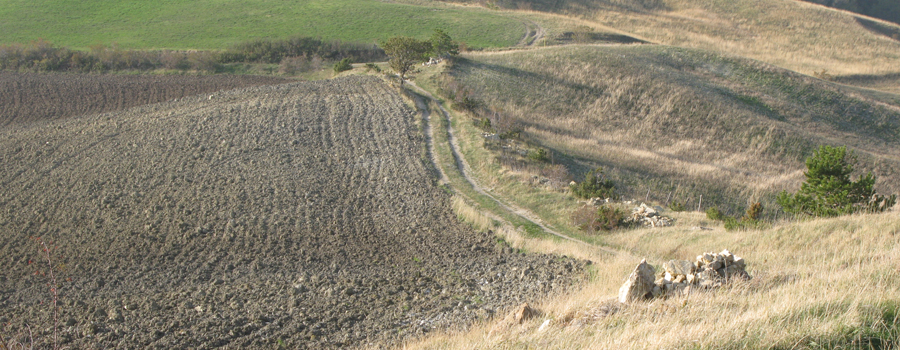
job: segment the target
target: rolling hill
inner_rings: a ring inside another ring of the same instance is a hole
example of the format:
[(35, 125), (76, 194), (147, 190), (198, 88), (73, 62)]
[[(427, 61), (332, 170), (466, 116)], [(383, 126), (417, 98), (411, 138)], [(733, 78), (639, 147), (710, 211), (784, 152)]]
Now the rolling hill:
[(900, 30), (898, 25), (879, 21), (875, 30), (870, 19), (863, 18), (844, 11), (836, 11), (825, 7), (798, 1), (766, 0), (754, 1), (700, 0), (570, 0), (560, 1), (540, 0), (498, 1), (507, 8), (523, 8), (566, 15), (616, 29), (655, 43), (688, 48), (694, 48), (751, 58), (809, 75), (822, 72), (837, 76), (859, 74), (879, 75), (897, 73), (900, 66), (900, 58), (897, 54), (900, 43), (891, 33)]
[(900, 170), (900, 110), (897, 99), (888, 99), (777, 68), (764, 63), (704, 51), (663, 46), (643, 45), (639, 46), (571, 46), (502, 53), (467, 55), (448, 70), (446, 86), (452, 81), (488, 108), (479, 115), (491, 118), (494, 126), (505, 122), (509, 129), (521, 129), (526, 140), (554, 151), (558, 159), (578, 175), (599, 164), (633, 197), (642, 196), (648, 189), (661, 202), (671, 193), (681, 200), (703, 196), (705, 203), (739, 209), (749, 201), (762, 200), (771, 204), (773, 194), (783, 189), (794, 190), (802, 179), (803, 162), (819, 144), (848, 145), (860, 156), (859, 171), (873, 171), (879, 176), (878, 189), (894, 194)]

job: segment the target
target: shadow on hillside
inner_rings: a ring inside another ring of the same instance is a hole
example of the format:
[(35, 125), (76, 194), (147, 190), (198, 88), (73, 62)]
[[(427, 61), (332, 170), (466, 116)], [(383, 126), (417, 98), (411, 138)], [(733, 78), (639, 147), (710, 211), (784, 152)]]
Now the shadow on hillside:
[(896, 73), (880, 74), (861, 74), (837, 76), (830, 80), (838, 83), (850, 85), (865, 85), (891, 83), (900, 83), (900, 72)]
[(565, 32), (555, 38), (555, 41), (560, 44), (649, 44), (649, 42), (625, 35), (612, 33), (575, 32), (569, 31), (571, 32)]
[(900, 41), (900, 27), (892, 26), (887, 25), (880, 23), (867, 19), (859, 17), (855, 17), (855, 20), (863, 27), (873, 33), (890, 38), (896, 41)]

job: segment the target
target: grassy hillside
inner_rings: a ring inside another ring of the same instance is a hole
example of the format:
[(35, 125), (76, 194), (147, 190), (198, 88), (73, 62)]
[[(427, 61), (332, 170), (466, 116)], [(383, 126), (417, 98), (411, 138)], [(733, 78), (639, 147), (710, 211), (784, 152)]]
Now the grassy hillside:
[(498, 2), (508, 8), (528, 8), (578, 17), (621, 30), (657, 43), (722, 52), (757, 59), (806, 74), (811, 74), (824, 70), (833, 75), (895, 73), (900, 71), (900, 41), (884, 33), (900, 27), (885, 23), (878, 24), (886, 28), (874, 30), (852, 14), (798, 1), (767, 0), (753, 1), (707, 0), (527, 0), (513, 1)]
[(59, 45), (83, 48), (96, 44), (118, 43), (121, 48), (221, 49), (235, 43), (255, 38), (286, 38), (292, 36), (305, 36), (371, 43), (397, 34), (427, 38), (435, 28), (442, 28), (452, 36), (472, 47), (513, 46), (525, 34), (524, 22), (503, 14), (479, 8), (464, 8), (441, 6), (420, 6), (379, 1), (359, 0), (286, 2), (273, 0), (230, 1), (226, 2), (208, 0), (194, 1), (181, 0), (157, 2), (131, 0), (111, 2), (91, 0), (86, 1), (10, 0), (0, 6), (0, 44), (31, 41), (42, 38)]
[[(408, 345), (405, 349), (607, 349), (611, 348), (680, 349), (898, 349), (900, 336), (900, 289), (898, 284), (900, 257), (900, 224), (895, 213), (810, 221), (750, 232), (726, 232), (720, 227), (702, 231), (692, 230), (690, 226), (709, 225), (700, 214), (675, 214), (680, 227), (620, 232), (607, 239), (636, 253), (597, 258), (594, 280), (581, 289), (564, 296), (538, 303), (539, 315), (521, 325), (503, 326), (499, 319), (466, 332), (436, 335)], [(658, 268), (669, 259), (693, 260), (700, 253), (727, 249), (746, 260), (752, 280), (711, 292), (702, 292), (655, 301), (621, 305), (614, 300), (621, 283), (643, 257)]]
[(556, 160), (565, 164), (577, 177), (591, 167), (603, 165), (628, 196), (643, 197), (648, 188), (655, 199), (663, 202), (670, 192), (684, 200), (702, 195), (706, 204), (740, 208), (750, 200), (770, 199), (772, 194), (783, 189), (796, 190), (802, 177), (803, 161), (819, 144), (848, 145), (860, 155), (859, 170), (873, 170), (879, 177), (880, 191), (896, 192), (900, 168), (900, 110), (892, 100), (882, 101), (829, 83), (756, 62), (701, 51), (660, 46), (569, 46), (517, 52), (471, 55), (455, 64), (444, 87), (457, 83), (490, 110), (481, 114), (492, 118), (495, 126), (502, 120), (507, 129), (521, 129), (526, 140), (553, 150)]

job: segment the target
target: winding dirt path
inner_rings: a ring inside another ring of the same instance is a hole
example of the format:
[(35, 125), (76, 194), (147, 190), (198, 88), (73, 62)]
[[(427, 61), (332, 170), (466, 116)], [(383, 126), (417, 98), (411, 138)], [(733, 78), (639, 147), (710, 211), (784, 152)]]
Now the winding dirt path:
[[(436, 99), (432, 94), (411, 82), (407, 81), (419, 94), (428, 98), (437, 105), (447, 122), (447, 133), (452, 153), (458, 168), (465, 179), (476, 192), (489, 198), (497, 203), (500, 207), (533, 223), (546, 232), (563, 239), (591, 246), (611, 254), (618, 254), (618, 251), (586, 242), (555, 231), (549, 227), (535, 214), (529, 210), (500, 200), (486, 190), (473, 175), (473, 171), (463, 156), (451, 122), (450, 114)], [(447, 179), (446, 175), (440, 167), (434, 151), (433, 136), (434, 131), (430, 124), (430, 113), (427, 107), (427, 103), (418, 98), (416, 104), (423, 114), (423, 119), (427, 124), (425, 128), (429, 145), (431, 159), (440, 172), (442, 180)]]
[[(416, 107), (421, 111), (423, 123), (423, 130), (425, 135), (426, 143), (428, 148), (429, 156), (433, 166), (438, 174), (440, 184), (448, 184), (450, 181), (443, 169), (439, 164), (436, 154), (434, 142), (434, 133), (430, 117), (430, 110), (424, 100), (416, 96), (415, 101)], [(423, 90), (415, 86), (418, 90), (423, 91)]]
[(546, 34), (546, 30), (539, 24), (530, 20), (526, 20), (522, 23), (525, 25), (526, 32), (522, 39), (518, 42), (516, 46), (521, 46), (526, 47), (533, 46), (539, 41), (544, 38)]

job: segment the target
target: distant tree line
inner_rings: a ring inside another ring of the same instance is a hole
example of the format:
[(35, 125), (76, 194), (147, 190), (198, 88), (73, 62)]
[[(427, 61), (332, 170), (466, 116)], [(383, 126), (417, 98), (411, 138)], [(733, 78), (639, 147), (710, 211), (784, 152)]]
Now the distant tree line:
[(339, 61), (348, 57), (355, 62), (382, 61), (387, 59), (384, 50), (373, 44), (347, 43), (338, 40), (326, 41), (320, 39), (307, 37), (295, 37), (284, 40), (274, 40), (262, 39), (249, 41), (238, 44), (220, 54), (219, 59), (220, 63), (250, 62), (255, 63), (281, 63), (284, 59), (292, 57), (319, 57), (327, 61)]
[(358, 62), (387, 60), (383, 50), (372, 44), (348, 43), (336, 40), (328, 41), (315, 38), (297, 37), (283, 40), (259, 39), (240, 43), (224, 51), (170, 50), (126, 50), (115, 46), (96, 45), (85, 51), (58, 46), (46, 41), (40, 40), (25, 44), (0, 45), (0, 70), (33, 71), (41, 71), (102, 72), (124, 70), (152, 70), (156, 69), (191, 70), (210, 72), (220, 71), (224, 65), (232, 63), (258, 63), (281, 64), (282, 71), (290, 73), (299, 70), (314, 69), (320, 67), (322, 62), (330, 62), (348, 59)]

